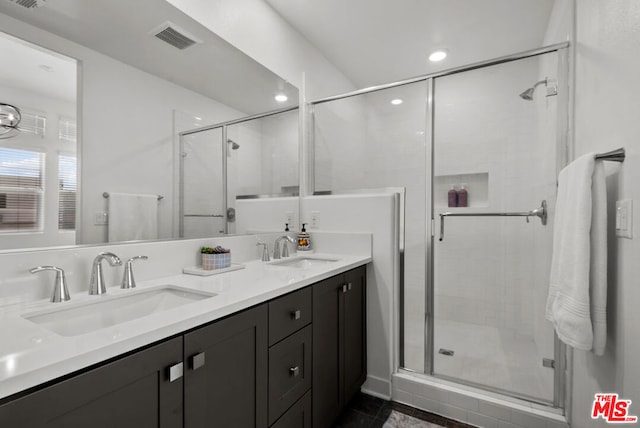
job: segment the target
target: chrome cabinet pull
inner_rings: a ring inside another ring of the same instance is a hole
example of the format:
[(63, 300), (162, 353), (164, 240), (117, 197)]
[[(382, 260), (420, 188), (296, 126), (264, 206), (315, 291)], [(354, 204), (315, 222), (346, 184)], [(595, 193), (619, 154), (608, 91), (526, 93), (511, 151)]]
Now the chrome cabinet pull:
[(192, 370), (196, 370), (204, 366), (205, 364), (205, 352), (201, 352), (191, 357), (191, 364)]
[(353, 283), (349, 282), (348, 281), (347, 286), (348, 291), (351, 291), (352, 289), (352, 284)]
[(183, 376), (183, 362), (180, 362), (168, 368), (168, 372), (169, 382), (173, 382), (179, 379)]
[(299, 320), (301, 317), (301, 311), (299, 310), (294, 310), (296, 311), (291, 311), (291, 318), (294, 320)]
[(299, 366), (294, 366), (296, 367), (291, 367), (289, 368), (289, 372), (291, 376), (296, 377), (299, 375)]
[(348, 286), (347, 284), (343, 284), (342, 287), (342, 291), (343, 293), (347, 293), (348, 291)]

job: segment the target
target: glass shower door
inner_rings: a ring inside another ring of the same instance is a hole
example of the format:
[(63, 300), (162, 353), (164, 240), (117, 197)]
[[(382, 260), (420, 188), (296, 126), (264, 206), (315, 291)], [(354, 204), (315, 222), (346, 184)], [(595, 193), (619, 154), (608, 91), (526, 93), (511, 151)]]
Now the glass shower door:
[[(556, 52), (437, 78), (434, 83), (433, 122), (433, 211), (435, 235), (433, 243), (432, 375), (544, 403), (554, 403), (554, 370), (548, 366), (554, 358), (554, 335), (552, 327), (544, 318), (552, 238), (551, 221), (544, 226), (540, 218), (523, 216), (503, 217), (503, 213), (521, 213), (540, 208), (544, 199), (551, 206), (555, 201), (557, 137), (557, 96), (552, 96), (559, 69)], [(518, 95), (546, 77), (548, 83), (538, 85), (531, 101)], [(443, 220), (445, 233), (439, 236)]]
[(182, 166), (181, 171), (181, 237), (188, 238), (193, 238), (213, 236), (225, 234), (226, 223), (225, 192), (225, 157), (223, 143), (223, 131), (221, 127), (182, 136), (181, 141)]

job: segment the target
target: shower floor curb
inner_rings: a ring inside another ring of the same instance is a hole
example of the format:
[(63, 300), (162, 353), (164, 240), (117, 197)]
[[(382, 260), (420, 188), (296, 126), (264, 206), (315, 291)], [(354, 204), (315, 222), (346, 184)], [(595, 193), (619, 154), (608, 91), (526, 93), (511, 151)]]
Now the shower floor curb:
[(498, 398), (498, 394), (482, 391), (475, 388), (457, 385), (447, 381), (407, 372), (401, 372), (393, 375), (392, 379), (393, 389), (392, 395), (393, 400), (453, 419), (470, 424), (489, 427), (508, 422), (518, 427), (529, 428), (569, 428), (568, 424), (560, 409), (543, 409), (543, 406), (516, 399), (506, 399)]

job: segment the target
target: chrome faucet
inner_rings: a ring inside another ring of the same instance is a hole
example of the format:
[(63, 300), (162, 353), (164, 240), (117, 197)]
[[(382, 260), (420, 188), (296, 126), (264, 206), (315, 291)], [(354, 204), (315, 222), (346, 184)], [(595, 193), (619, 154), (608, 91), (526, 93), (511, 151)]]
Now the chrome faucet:
[(50, 301), (53, 302), (59, 302), (66, 301), (70, 300), (70, 295), (66, 283), (66, 281), (63, 269), (53, 266), (38, 266), (30, 269), (30, 273), (35, 273), (47, 270), (52, 270), (56, 271), (56, 276), (53, 290)]
[(105, 259), (108, 261), (111, 266), (117, 266), (122, 265), (120, 258), (111, 252), (101, 252), (94, 260), (92, 268), (89, 290), (89, 295), (100, 295), (106, 293), (106, 287), (104, 281), (101, 262)]
[(262, 259), (263, 262), (267, 262), (271, 260), (270, 259), (268, 245), (267, 243), (259, 242), (257, 242), (256, 246), (260, 246), (261, 245), (263, 246)]
[(289, 257), (289, 251), (288, 247), (287, 242), (284, 242), (282, 248), (282, 253), (280, 253), (280, 242), (285, 240), (291, 243), (296, 243), (295, 239), (287, 235), (283, 235), (276, 239), (274, 244), (273, 255), (273, 259), (277, 259)]
[(122, 280), (121, 287), (123, 289), (135, 288), (136, 286), (135, 280), (133, 274), (132, 266), (132, 262), (139, 259), (143, 260), (147, 260), (149, 258), (146, 256), (136, 256), (131, 258), (126, 262), (125, 267), (124, 275)]

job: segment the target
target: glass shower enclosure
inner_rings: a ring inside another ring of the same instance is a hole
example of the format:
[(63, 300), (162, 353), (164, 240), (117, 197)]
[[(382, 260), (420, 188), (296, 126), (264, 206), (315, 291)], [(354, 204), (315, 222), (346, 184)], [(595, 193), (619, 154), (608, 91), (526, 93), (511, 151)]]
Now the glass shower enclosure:
[(273, 196), (290, 196), (298, 194), (298, 107), (296, 106), (197, 128), (180, 133), (179, 214), (179, 237), (190, 238), (236, 233), (236, 200)]
[(487, 62), (311, 103), (313, 187), (316, 194), (357, 192), (393, 188), (403, 188), (401, 256), (399, 369), (420, 376), (430, 376), (552, 407), (563, 407), (563, 348), (543, 314), (550, 263), (557, 173), (565, 161), (568, 100), (566, 44)]

